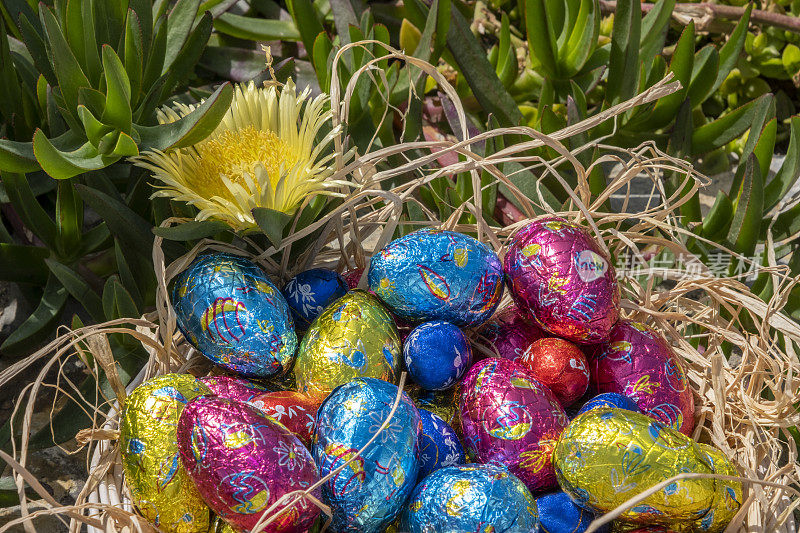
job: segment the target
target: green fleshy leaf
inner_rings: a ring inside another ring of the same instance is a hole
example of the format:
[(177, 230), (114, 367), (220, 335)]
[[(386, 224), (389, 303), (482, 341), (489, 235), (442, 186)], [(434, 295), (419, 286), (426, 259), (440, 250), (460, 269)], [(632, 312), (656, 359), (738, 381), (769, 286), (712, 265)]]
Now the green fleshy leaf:
[(701, 230), (701, 236), (711, 239), (715, 239), (728, 232), (733, 214), (733, 204), (728, 196), (722, 191), (718, 191), (717, 196), (714, 203), (709, 211), (703, 219)]
[(743, 180), (734, 204), (734, 213), (730, 229), (726, 240), (733, 244), (733, 250), (747, 257), (753, 253), (759, 236), (763, 210), (763, 184), (759, 166), (755, 156), (751, 154), (746, 162)]
[(56, 179), (67, 179), (88, 171), (103, 168), (120, 158), (102, 156), (94, 146), (88, 142), (76, 150), (69, 152), (62, 151), (55, 147), (42, 131), (37, 129), (34, 135), (33, 147), (37, 159), (43, 170)]
[(50, 255), (48, 249), (42, 247), (21, 245), (5, 243), (0, 243), (0, 279), (18, 283), (28, 283), (42, 286), (47, 280), (47, 269), (43, 261)]
[(750, 3), (725, 44), (720, 48), (720, 54), (719, 69), (710, 93), (714, 93), (722, 84), (736, 65), (738, 61), (746, 40), (747, 32), (753, 7), (753, 3)]
[(301, 36), (302, 42), (310, 56), (313, 49), (315, 40), (320, 33), (324, 32), (324, 28), (311, 0), (287, 0), (287, 7)]
[(69, 267), (51, 259), (46, 259), (45, 262), (52, 273), (73, 297), (80, 302), (93, 319), (98, 322), (102, 322), (105, 320), (100, 299), (96, 292), (92, 290), (87, 281)]
[(757, 108), (764, 105), (768, 105), (773, 95), (765, 95), (731, 111), (710, 123), (700, 126), (694, 130), (692, 141), (692, 156), (698, 156), (712, 151), (726, 144), (744, 133), (751, 125)]
[(691, 102), (693, 108), (704, 102), (711, 95), (711, 91), (719, 65), (719, 54), (713, 45), (708, 45), (703, 48), (695, 55), (690, 82), (687, 95)]
[(789, 145), (786, 153), (786, 157), (780, 169), (771, 181), (765, 186), (764, 197), (764, 203), (766, 210), (771, 210), (783, 199), (788, 191), (800, 176), (800, 116), (793, 116), (790, 122), (790, 134)]
[(31, 346), (39, 343), (52, 333), (64, 309), (68, 295), (67, 291), (64, 286), (60, 284), (56, 277), (50, 274), (47, 280), (42, 297), (37, 307), (33, 312), (0, 346), (0, 352), (5, 354), (20, 355), (30, 352)]
[(227, 82), (216, 89), (214, 93), (192, 112), (175, 122), (152, 127), (139, 126), (137, 129), (141, 139), (139, 146), (140, 151), (156, 149), (165, 150), (179, 148), (192, 145), (203, 140), (214, 131), (230, 107), (233, 95), (233, 86)]
[(214, 21), (214, 28), (220, 33), (241, 39), (257, 41), (270, 41), (274, 40), (289, 41), (301, 41), (301, 35), (293, 21), (273, 20), (247, 17), (226, 12)]
[(102, 54), (106, 85), (106, 96), (105, 107), (101, 122), (112, 125), (123, 132), (130, 132), (132, 123), (132, 113), (130, 104), (131, 92), (130, 82), (122, 62), (111, 46), (105, 44), (102, 49)]
[(183, 241), (193, 240), (211, 237), (225, 230), (230, 230), (230, 226), (224, 222), (215, 220), (206, 220), (202, 221), (190, 221), (182, 223), (178, 225), (167, 227), (153, 227), (153, 233), (168, 240)]
[(609, 60), (605, 101), (606, 106), (614, 105), (630, 98), (636, 94), (639, 76), (640, 67), (639, 48), (641, 40), (641, 0), (619, 0), (615, 14), (611, 40), (611, 52)]
[(197, 17), (200, 0), (178, 0), (170, 12), (167, 21), (169, 30), (167, 34), (163, 65), (161, 74), (166, 73), (179, 53), (187, 39)]
[(252, 212), (258, 226), (273, 245), (277, 249), (282, 241), (284, 228), (290, 223), (293, 217), (285, 213), (268, 208), (255, 208)]
[(29, 184), (27, 176), (20, 174), (3, 172), (1, 175), (5, 190), (12, 205), (26, 227), (44, 242), (51, 249), (56, 248), (57, 230), (54, 222), (37, 200)]
[(0, 171), (19, 173), (23, 173), (34, 172), (40, 168), (33, 151), (33, 144), (29, 142), (20, 142), (4, 139), (0, 139)]

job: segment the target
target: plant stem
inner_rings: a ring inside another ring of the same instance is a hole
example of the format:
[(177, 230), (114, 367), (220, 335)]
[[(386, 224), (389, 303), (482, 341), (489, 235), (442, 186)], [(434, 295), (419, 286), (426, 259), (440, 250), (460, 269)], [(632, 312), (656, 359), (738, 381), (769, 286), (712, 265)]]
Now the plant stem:
[[(685, 25), (691, 20), (695, 21), (696, 26), (699, 31), (708, 31), (714, 23), (721, 20), (736, 21), (742, 17), (745, 11), (745, 7), (740, 7), (707, 3), (680, 3), (675, 6), (672, 15), (677, 21)], [(800, 18), (767, 11), (754, 9), (751, 15), (751, 22), (756, 24), (772, 26), (800, 34)], [(604, 14), (615, 13), (618, 2), (609, 0), (599, 0), (601, 9)], [(654, 8), (654, 4), (641, 3), (642, 13), (646, 13)]]

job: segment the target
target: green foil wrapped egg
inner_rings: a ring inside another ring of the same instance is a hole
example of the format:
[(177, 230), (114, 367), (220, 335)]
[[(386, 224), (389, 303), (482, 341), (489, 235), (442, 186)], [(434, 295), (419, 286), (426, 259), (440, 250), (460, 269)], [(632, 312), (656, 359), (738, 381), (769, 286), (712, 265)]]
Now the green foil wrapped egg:
[[(572, 420), (559, 439), (554, 450), (553, 460), (560, 487), (580, 505), (600, 514), (608, 512), (640, 493), (681, 473), (713, 474), (731, 476), (738, 475), (735, 468), (721, 452), (709, 446), (701, 444), (646, 415), (616, 408), (600, 408), (585, 412)], [(675, 481), (624, 512), (619, 520), (626, 523), (651, 526), (662, 525), (675, 532), (721, 532), (737, 512), (742, 502), (741, 483), (708, 477)]]
[(151, 379), (138, 387), (127, 397), (122, 416), (120, 442), (125, 478), (133, 500), (140, 513), (161, 531), (172, 533), (206, 533), (209, 527), (210, 511), (200, 496), (188, 473), (180, 461), (177, 440), (177, 423), (184, 406), (188, 401), (197, 396), (212, 393), (208, 387), (190, 374), (168, 374)]
[(395, 382), (402, 349), (395, 324), (391, 316), (375, 296), (359, 289), (348, 293), (324, 310), (311, 325), (302, 341), (294, 368), (298, 390), (318, 402), (323, 401), (333, 389), (358, 377), (370, 377)]

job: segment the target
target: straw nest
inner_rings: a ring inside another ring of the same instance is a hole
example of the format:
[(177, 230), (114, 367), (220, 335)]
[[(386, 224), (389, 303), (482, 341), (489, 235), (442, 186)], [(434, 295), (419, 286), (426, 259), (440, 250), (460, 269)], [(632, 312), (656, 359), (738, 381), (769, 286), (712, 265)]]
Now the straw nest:
[[(679, 224), (677, 209), (703, 186), (703, 178), (686, 162), (669, 157), (650, 143), (626, 151), (602, 144), (603, 139), (569, 151), (562, 142), (636, 107), (653, 101), (679, 88), (667, 78), (637, 97), (548, 136), (527, 127), (495, 129), (470, 137), (464, 111), (454, 90), (433, 66), (387, 47), (386, 53), (355, 73), (342, 93), (335, 73), (331, 98), (335, 123), (344, 123), (357, 79), (365, 75), (378, 84), (383, 73), (373, 65), (383, 59), (403, 60), (432, 76), (455, 105), (462, 126), (453, 139), (411, 142), (370, 150), (345, 164), (346, 158), (336, 157), (334, 178), (353, 183), (342, 203), (324, 218), (284, 239), (280, 246), (262, 250), (242, 239), (237, 247), (205, 239), (189, 253), (167, 266), (159, 237), (154, 240), (153, 260), (158, 281), (157, 310), (141, 318), (115, 321), (70, 331), (0, 374), (0, 386), (6, 385), (22, 370), (40, 359), (46, 359), (36, 381), (25, 387), (15, 407), (22, 415), (22, 426), (15, 428), (12, 455), (0, 451), (0, 457), (11, 466), (19, 491), (22, 516), (0, 528), (1, 533), (21, 524), (32, 533), (40, 515), (58, 515), (73, 533), (87, 526), (90, 531), (153, 531), (153, 527), (135, 513), (125, 486), (117, 443), (119, 411), (128, 393), (143, 380), (169, 372), (207, 373), (211, 367), (178, 333), (166, 290), (170, 282), (201, 250), (212, 249), (252, 256), (273, 278), (283, 281), (312, 265), (343, 269), (368, 266), (369, 258), (391, 240), (400, 224), (440, 227), (473, 234), (503, 255), (507, 240), (525, 221), (502, 227), (488, 224), (482, 216), (480, 195), (456, 208), (449, 220), (440, 220), (418, 200), (417, 190), (437, 177), (470, 171), (474, 190), (480, 191), (482, 171), (504, 185), (527, 219), (554, 212), (588, 226), (613, 254), (645, 265), (652, 253), (667, 251), (685, 258), (695, 258), (685, 244), (691, 239), (701, 239)], [(656, 283), (654, 276), (621, 279), (623, 314), (658, 328), (684, 358), (695, 394), (696, 440), (713, 444), (737, 464), (745, 489), (744, 504), (727, 531), (794, 531), (794, 510), (800, 506), (798, 449), (788, 429), (800, 424), (800, 414), (795, 407), (800, 401), (800, 326), (780, 311), (795, 281), (776, 261), (768, 240), (768, 273), (776, 290), (769, 302), (760, 301), (740, 278), (719, 278), (700, 262), (659, 271), (666, 283)], [(36, 396), (48, 386), (80, 403), (93, 416), (94, 425), (79, 432), (75, 440), (87, 455), (88, 480), (74, 505), (61, 506), (26, 469), (31, 424)], [(67, 378), (50, 385), (43, 381), (49, 370), (77, 356), (95, 376), (106, 374), (114, 395), (97, 390), (93, 398), (84, 397)], [(126, 388), (119, 378), (107, 336), (113, 333), (131, 336), (146, 349), (150, 360)], [(542, 194), (526, 197), (500, 168), (532, 171), (538, 180), (555, 179), (570, 197), (564, 206), (549, 206)], [(637, 214), (608, 212), (605, 206), (611, 194), (626, 196), (632, 179), (643, 176), (652, 180), (654, 197), (647, 209)], [(601, 196), (591, 199), (587, 177), (595, 166), (611, 164), (619, 169)], [(471, 148), (487, 139), (502, 136), (515, 141), (493, 155), (484, 158)], [(315, 242), (290, 264), (289, 253), (301, 238), (317, 234)], [(38, 493), (48, 507), (30, 513), (24, 483)], [(684, 183), (674, 195), (666, 193), (662, 180), (667, 173), (680, 176)], [(576, 155), (599, 146), (604, 155), (584, 168)], [(406, 204), (415, 204), (425, 220), (400, 221)], [(559, 155), (549, 160), (530, 155), (533, 148), (548, 147)], [(348, 148), (346, 127), (334, 145), (340, 155)], [(438, 163), (445, 154), (458, 154), (457, 162), (443, 167)], [(463, 213), (472, 213), (478, 224), (459, 224)], [(390, 189), (384, 184), (399, 176), (408, 180)], [(387, 166), (389, 156), (402, 156), (404, 164)], [(567, 171), (578, 179), (573, 189), (562, 176)], [(733, 349), (741, 356), (734, 366), (729, 361)], [(596, 521), (595, 526), (616, 516), (614, 511)], [(263, 522), (279, 511), (280, 504), (265, 515)], [(386, 121), (398, 111), (387, 106)], [(363, 43), (345, 46), (335, 61), (347, 50)], [(705, 246), (729, 252), (711, 242)], [(635, 506), (635, 497), (622, 507)]]

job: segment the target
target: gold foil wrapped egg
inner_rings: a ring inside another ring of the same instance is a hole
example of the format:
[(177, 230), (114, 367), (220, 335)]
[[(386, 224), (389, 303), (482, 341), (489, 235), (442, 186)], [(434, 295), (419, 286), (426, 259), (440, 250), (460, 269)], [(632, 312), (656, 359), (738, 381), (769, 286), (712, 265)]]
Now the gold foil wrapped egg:
[(172, 533), (206, 533), (209, 527), (209, 509), (201, 498), (186, 470), (180, 461), (177, 440), (177, 425), (180, 414), (187, 402), (197, 396), (212, 393), (208, 387), (190, 374), (168, 374), (151, 379), (138, 387), (127, 398), (122, 416), (120, 442), (125, 478), (133, 500), (140, 513), (161, 531)]
[[(715, 474), (728, 476), (737, 475), (736, 469), (721, 452), (709, 446), (697, 443), (690, 438), (646, 415), (616, 408), (600, 408), (585, 412), (572, 420), (555, 445), (553, 459), (560, 486), (580, 505), (601, 514), (612, 510), (638, 494), (681, 473)], [(708, 477), (675, 481), (624, 512), (619, 520), (632, 525), (663, 526), (678, 532), (721, 532), (737, 512), (742, 502), (741, 483)]]
[(372, 377), (391, 382), (395, 380), (402, 350), (396, 327), (391, 316), (376, 297), (364, 291), (354, 290), (345, 295), (330, 306), (312, 323), (301, 344), (294, 368), (298, 391), (320, 402), (336, 387), (358, 377)]

